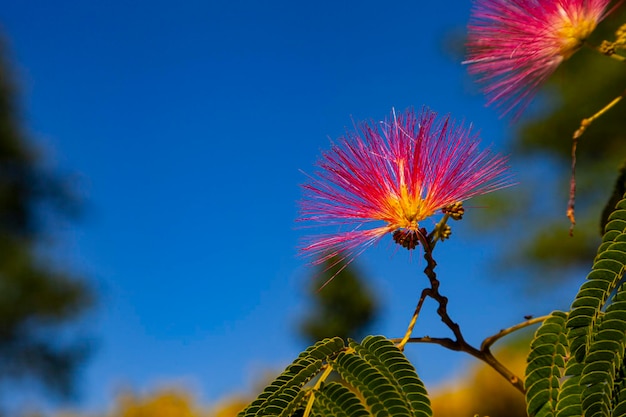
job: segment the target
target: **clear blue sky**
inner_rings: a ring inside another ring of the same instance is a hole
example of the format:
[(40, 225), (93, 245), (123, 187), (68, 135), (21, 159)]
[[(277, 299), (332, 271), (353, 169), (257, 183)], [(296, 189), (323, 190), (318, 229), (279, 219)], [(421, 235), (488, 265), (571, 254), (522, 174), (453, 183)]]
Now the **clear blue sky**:
[[(454, 34), (461, 34), (469, 15), (470, 1), (442, 2), (402, 1), (307, 2), (281, 1), (167, 1), (40, 1), (7, 1), (0, 10), (0, 28), (6, 37), (20, 90), (24, 124), (56, 170), (73, 175), (86, 207), (84, 219), (62, 230), (60, 256), (89, 278), (100, 295), (99, 306), (79, 331), (94, 339), (95, 352), (80, 378), (81, 396), (74, 406), (86, 410), (106, 410), (119, 388), (129, 387), (142, 393), (169, 383), (183, 382), (206, 404), (232, 393), (249, 392), (265, 370), (279, 370), (305, 347), (295, 332), (297, 319), (307, 308), (303, 294), (312, 271), (297, 254), (298, 239), (306, 232), (294, 224), (304, 171), (310, 171), (319, 154), (355, 120), (384, 118), (392, 109), (428, 106), (440, 113), (473, 122), (486, 143), (501, 147), (509, 123), (498, 119), (494, 109), (487, 109), (454, 52)], [(436, 248), (443, 293), (450, 297), (451, 313), (474, 342), (520, 320), (524, 314), (542, 315), (551, 309), (520, 298), (518, 285), (495, 284), (481, 276), (495, 242), (471, 235), (462, 222), (455, 229), (455, 239)], [(388, 240), (365, 252), (357, 261), (384, 302), (383, 316), (371, 331), (393, 337), (402, 335), (424, 282), (422, 260), (397, 251)], [(461, 354), (444, 352), (439, 347), (411, 346), (407, 351), (430, 388), (471, 361)], [(435, 317), (423, 316), (415, 333), (448, 336)]]

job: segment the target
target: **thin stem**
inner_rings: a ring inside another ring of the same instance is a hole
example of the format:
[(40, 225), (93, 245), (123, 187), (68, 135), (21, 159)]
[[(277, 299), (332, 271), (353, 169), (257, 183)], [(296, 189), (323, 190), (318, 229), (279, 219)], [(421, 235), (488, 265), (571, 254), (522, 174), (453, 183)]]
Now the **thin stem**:
[(318, 380), (315, 385), (309, 393), (309, 396), (306, 407), (303, 414), (303, 417), (309, 417), (314, 403), (315, 398), (315, 394), (320, 388), (322, 384), (329, 376), (333, 369), (330, 364), (326, 364), (326, 368)]
[[(452, 320), (447, 311), (448, 298), (439, 293), (440, 284), (434, 270), (437, 264), (432, 255), (433, 249), (436, 242), (436, 231), (440, 225), (438, 224), (435, 230), (430, 235), (425, 236), (421, 233), (417, 234), (424, 251), (424, 255), (427, 265), (424, 271), (429, 280), (430, 288), (425, 288), (422, 292), (416, 308), (404, 337), (400, 339), (392, 339), (402, 351), (408, 342), (417, 343), (434, 343), (455, 351), (463, 351), (486, 363), (506, 379), (519, 391), (523, 394), (525, 393), (524, 383), (522, 379), (516, 375), (494, 357), (490, 349), (491, 345), (504, 336), (522, 328), (526, 327), (544, 320), (545, 317), (531, 319), (507, 329), (502, 330), (498, 333), (484, 340), (479, 350), (466, 341), (458, 324)], [(454, 338), (433, 338), (429, 337), (415, 338), (410, 337), (426, 297), (434, 299), (439, 305), (437, 312), (444, 324), (452, 331)], [(445, 224), (447, 217), (439, 223)]]
[(618, 103), (622, 99), (623, 99), (626, 94), (626, 90), (616, 97), (610, 102), (597, 112), (588, 118), (583, 119), (579, 128), (573, 135), (573, 139), (578, 139), (583, 134), (587, 127), (594, 121), (605, 113)]
[[(427, 337), (419, 337), (409, 338), (408, 343), (427, 343), (436, 344), (454, 351), (458, 351), (467, 353), (476, 358), (486, 363), (513, 385), (520, 393), (525, 394), (524, 381), (511, 371), (494, 357), (492, 353), (488, 348), (484, 350), (477, 349), (465, 341), (453, 340), (449, 338), (434, 338), (426, 336)], [(391, 339), (393, 342), (399, 339)]]
[(434, 245), (426, 237), (419, 235), (420, 240), (424, 249), (424, 258), (427, 262), (427, 265), (424, 271), (429, 280), (431, 288), (423, 290), (427, 293), (426, 294), (438, 302), (439, 306), (437, 310), (437, 313), (446, 326), (450, 328), (458, 341), (464, 341), (459, 325), (451, 319), (447, 312), (447, 308), (448, 298), (440, 294), (439, 289), (440, 284), (434, 271), (437, 264), (432, 255)]
[(404, 336), (398, 344), (397, 347), (403, 352), (404, 348), (412, 333), (418, 317), (422, 307), (427, 295), (427, 289), (423, 290), (415, 310), (409, 324)]
[(579, 128), (574, 133), (572, 138), (571, 163), (571, 171), (570, 186), (569, 199), (566, 214), (571, 223), (570, 228), (570, 237), (573, 233), (573, 229), (575, 225), (575, 208), (576, 180), (576, 155), (578, 140), (589, 126), (597, 119), (621, 101), (626, 95), (626, 90), (619, 95), (597, 112), (588, 118), (582, 120)]
[[(454, 351), (461, 351), (467, 353), (484, 362), (490, 366), (511, 383), (520, 393), (525, 393), (524, 383), (522, 379), (516, 375), (494, 357), (490, 349), (493, 344), (500, 339), (505, 336), (529, 326), (545, 321), (550, 316), (543, 316), (530, 319), (500, 331), (496, 334), (486, 338), (482, 341), (480, 349), (477, 349), (464, 340), (453, 340), (449, 338), (434, 338), (430, 336), (409, 338), (405, 343), (427, 343), (436, 344)], [(397, 343), (398, 339), (391, 339), (393, 341)]]
[(535, 324), (540, 323), (546, 320), (550, 316), (543, 316), (529, 319), (516, 325), (510, 327), (506, 329), (501, 330), (496, 334), (486, 338), (482, 343), (480, 350), (488, 349), (497, 341), (503, 337), (514, 332)]
[(576, 156), (578, 137), (575, 133), (572, 139), (571, 160), (571, 168), (570, 187), (568, 204), (566, 214), (567, 217), (570, 221), (570, 228), (569, 232), (570, 236), (573, 236), (573, 229), (576, 223), (575, 216), (575, 206), (576, 184), (576, 163), (577, 161)]
[[(434, 272), (435, 262), (431, 255), (438, 240), (441, 240), (442, 233), (450, 216), (449, 214), (445, 214), (443, 218), (438, 222), (432, 232), (428, 236), (424, 236), (420, 231), (418, 234), (418, 238), (424, 247), (424, 256), (426, 257), (428, 252), (431, 262), (427, 268)], [(414, 312), (408, 326), (404, 336), (397, 346), (402, 352), (411, 335), (424, 302), (427, 296), (429, 296), (436, 299), (436, 293), (433, 293), (433, 289), (427, 288), (423, 290)], [(429, 276), (432, 287), (433, 279)], [(439, 285), (434, 275), (434, 281)]]

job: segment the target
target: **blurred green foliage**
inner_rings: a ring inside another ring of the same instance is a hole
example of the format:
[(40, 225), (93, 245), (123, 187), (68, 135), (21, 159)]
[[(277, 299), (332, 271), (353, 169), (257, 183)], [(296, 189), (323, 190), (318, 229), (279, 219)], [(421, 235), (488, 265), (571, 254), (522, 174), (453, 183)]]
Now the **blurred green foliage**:
[(328, 337), (335, 337), (359, 339), (364, 335), (367, 328), (376, 317), (378, 313), (378, 300), (367, 284), (365, 279), (353, 262), (346, 266), (335, 258), (332, 258), (319, 266), (314, 274), (315, 278), (310, 281), (309, 294), (313, 303), (307, 316), (302, 319), (299, 330), (301, 334), (307, 341), (312, 343)]
[[(569, 189), (572, 137), (583, 119), (594, 114), (626, 89), (626, 64), (586, 47), (560, 65), (521, 120), (512, 123), (511, 158), (519, 174), (519, 184), (511, 189), (477, 199), (474, 205), (491, 207), (483, 213), (475, 210), (478, 227), (482, 230), (496, 230), (502, 233), (515, 233), (514, 243), (506, 247), (502, 263), (510, 269), (513, 264), (534, 270), (535, 274), (529, 274), (529, 285), (533, 286), (538, 282), (555, 282), (567, 278), (561, 268), (590, 267), (600, 241), (603, 213), (613, 209), (611, 197), (622, 165), (626, 159), (626, 131), (623, 124), (626, 119), (626, 102), (622, 101), (591, 124), (579, 140), (577, 154), (576, 224), (573, 237), (569, 237), (569, 222), (565, 215)], [(626, 19), (626, 7), (620, 5), (596, 30), (589, 41), (590, 45), (597, 46), (604, 40), (614, 41), (614, 33)], [(542, 170), (543, 165), (551, 168)]]
[(19, 117), (4, 44), (0, 44), (0, 382), (11, 384), (18, 380), (37, 381), (54, 394), (71, 394), (74, 386), (73, 379), (77, 367), (85, 358), (87, 351), (84, 343), (68, 340), (66, 325), (81, 314), (92, 302), (92, 294), (83, 281), (56, 267), (44, 255), (51, 241), (50, 222), (61, 217), (73, 217), (79, 206), (62, 178), (44, 168), (41, 156), (36, 153), (19, 125)]

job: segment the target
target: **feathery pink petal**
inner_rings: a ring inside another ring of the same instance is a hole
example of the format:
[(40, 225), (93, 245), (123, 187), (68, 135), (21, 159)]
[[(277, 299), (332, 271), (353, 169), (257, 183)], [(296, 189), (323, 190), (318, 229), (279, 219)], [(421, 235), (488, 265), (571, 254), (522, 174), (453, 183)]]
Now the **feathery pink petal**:
[(386, 235), (398, 230), (419, 231), (421, 221), (452, 204), (511, 185), (506, 158), (478, 148), (479, 141), (469, 128), (454, 124), (449, 118), (439, 120), (434, 112), (425, 109), (418, 115), (410, 110), (401, 115), (392, 114), (390, 118), (380, 123), (363, 123), (333, 144), (330, 151), (323, 153), (318, 163), (318, 169), (303, 186), (300, 222), (319, 225), (342, 226), (342, 230), (326, 235), (310, 236), (302, 250), (306, 253), (323, 256), (322, 260), (341, 254), (343, 258), (352, 258)]
[(487, 105), (494, 105), (502, 111), (502, 115), (513, 111), (515, 117), (519, 116), (542, 84), (556, 69), (563, 60), (567, 59), (576, 52), (604, 17), (610, 0), (475, 0), (468, 27), (467, 56), (468, 71), (475, 76), (488, 100)]

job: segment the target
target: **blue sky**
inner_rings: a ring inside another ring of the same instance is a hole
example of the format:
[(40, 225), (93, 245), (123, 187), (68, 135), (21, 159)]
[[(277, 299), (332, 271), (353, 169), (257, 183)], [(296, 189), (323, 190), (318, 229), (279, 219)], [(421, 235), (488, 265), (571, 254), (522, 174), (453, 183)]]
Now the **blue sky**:
[[(19, 87), (24, 124), (55, 169), (72, 176), (85, 203), (85, 216), (78, 223), (61, 227), (59, 257), (88, 278), (100, 295), (99, 305), (79, 331), (94, 339), (95, 352), (79, 379), (81, 396), (72, 406), (85, 410), (105, 410), (121, 387), (146, 392), (158, 386), (183, 383), (207, 404), (234, 393), (249, 392), (265, 370), (279, 370), (305, 347), (295, 333), (297, 318), (307, 309), (304, 293), (312, 271), (297, 254), (298, 241), (308, 230), (297, 229), (299, 186), (321, 152), (355, 120), (383, 118), (394, 108), (426, 107), (472, 123), (481, 131), (484, 143), (502, 147), (509, 125), (484, 104), (454, 52), (453, 34), (463, 33), (471, 1), (445, 2), (396, 1), (392, 3), (374, 2), (137, 1), (132, 3), (117, 1), (8, 1), (0, 11), (0, 27), (8, 44)], [(496, 284), (483, 276), (488, 256), (498, 242), (473, 235), (461, 221), (455, 229), (455, 238), (436, 248), (443, 293), (450, 298), (451, 313), (474, 342), (520, 320), (524, 314), (545, 314), (550, 308), (519, 296), (519, 285)], [(396, 251), (388, 240), (366, 251), (357, 261), (382, 299), (384, 315), (371, 331), (393, 337), (402, 335), (424, 282), (422, 260)], [(427, 346), (412, 346), (407, 351), (427, 384), (432, 386), (472, 362), (466, 356)], [(434, 316), (421, 317), (417, 334), (448, 335)]]

